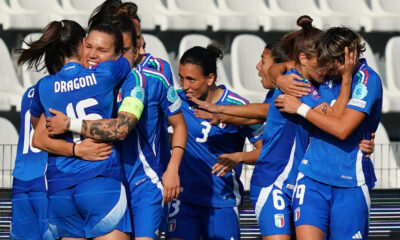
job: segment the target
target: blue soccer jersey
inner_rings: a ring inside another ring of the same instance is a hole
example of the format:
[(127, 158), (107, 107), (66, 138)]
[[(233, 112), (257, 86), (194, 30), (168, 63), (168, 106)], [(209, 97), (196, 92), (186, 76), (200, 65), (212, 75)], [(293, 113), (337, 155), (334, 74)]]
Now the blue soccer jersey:
[[(87, 119), (92, 120), (107, 118), (111, 118), (112, 114), (114, 95), (114, 89), (121, 81), (125, 79), (130, 70), (130, 64), (125, 58), (121, 58), (115, 61), (109, 61), (101, 63), (95, 68), (91, 69), (87, 69), (78, 63), (72, 62), (65, 64), (59, 73), (47, 76), (41, 79), (34, 89), (36, 93), (31, 106), (31, 112), (32, 116), (39, 117), (44, 112), (46, 117), (52, 116), (48, 108), (52, 108), (62, 112), (71, 118)], [(50, 154), (48, 163), (47, 176), (49, 187), (49, 194), (68, 188), (82, 182), (98, 176), (102, 176), (114, 178), (117, 180), (122, 180), (121, 166), (118, 153), (114, 150), (107, 160), (103, 161), (84, 161), (80, 159), (72, 157), (66, 157)], [(63, 138), (70, 142), (75, 142), (79, 143), (81, 136), (77, 134), (66, 133)]]
[[(173, 87), (162, 73), (154, 70), (137, 66), (137, 70), (132, 70), (132, 74), (140, 76), (145, 84), (141, 86), (145, 91), (146, 96), (143, 101), (144, 105), (144, 109), (141, 117), (135, 128), (122, 143), (121, 156), (124, 163), (125, 174), (130, 184), (134, 184), (147, 179), (157, 182), (164, 172), (163, 163), (164, 156), (160, 154), (163, 142), (159, 137), (163, 131), (167, 131), (163, 123), (166, 118), (181, 111), (181, 101)], [(122, 98), (128, 95), (133, 91), (131, 86), (124, 83), (121, 89)]]
[[(362, 139), (369, 139), (371, 133), (375, 132), (379, 123), (381, 114), (382, 98), (382, 85), (380, 77), (367, 64), (365, 59), (361, 59), (357, 72), (353, 77), (351, 92), (351, 98), (347, 106), (347, 108), (362, 112), (367, 115), (361, 123), (346, 140), (341, 140), (319, 129), (315, 129), (311, 138), (309, 147), (299, 167), (299, 171), (305, 175), (315, 180), (329, 185), (341, 187), (351, 187), (360, 186), (366, 183), (370, 183), (366, 180), (364, 163), (369, 163), (368, 159), (365, 159), (358, 145)], [(325, 94), (323, 89), (321, 92), (328, 97), (330, 96), (329, 103), (338, 97), (340, 90), (340, 84), (337, 82), (333, 82), (331, 94)], [(329, 84), (325, 84), (323, 88), (327, 88)]]
[[(261, 187), (266, 187), (274, 184), (281, 189), (284, 189), (290, 196), (295, 184), (295, 176), (297, 172), (297, 165), (301, 160), (307, 148), (309, 125), (307, 121), (296, 115), (281, 113), (275, 105), (275, 100), (279, 95), (283, 94), (280, 89), (275, 89), (272, 98), (268, 101), (270, 105), (267, 118), (265, 130), (263, 136), (263, 146), (259, 157), (256, 163), (252, 178), (251, 183)], [(326, 101), (318, 93), (316, 89), (312, 87), (312, 92), (308, 95), (300, 98), (301, 101), (313, 108), (321, 104)], [(297, 70), (292, 69), (285, 74), (295, 73), (300, 75)], [(303, 77), (302, 81), (309, 81)]]
[[(182, 110), (188, 129), (189, 129), (186, 150), (183, 157), (179, 172), (181, 179), (181, 184), (183, 190), (179, 198), (183, 201), (189, 203), (212, 207), (232, 207), (236, 206), (240, 203), (242, 187), (239, 179), (241, 170), (241, 164), (223, 177), (218, 177), (212, 173), (212, 166), (218, 162), (218, 158), (221, 154), (239, 152), (243, 151), (244, 142), (246, 137), (253, 143), (260, 139), (264, 125), (260, 124), (249, 126), (236, 126), (229, 124), (221, 123), (215, 126), (211, 125), (208, 120), (196, 118), (194, 114), (194, 107), (191, 102), (187, 99), (183, 91), (179, 90), (179, 96), (183, 99), (182, 104)], [(243, 105), (248, 103), (248, 101), (220, 85), (224, 92), (221, 98), (216, 104), (223, 105)]]
[(146, 52), (144, 61), (141, 63), (140, 64), (141, 67), (143, 67), (156, 70), (162, 73), (166, 78), (169, 82), (169, 83), (173, 85), (173, 77), (170, 65), (168, 62), (162, 59), (158, 58), (156, 58), (149, 53), (147, 53)]
[(22, 97), (20, 117), (21, 117), (21, 126), (19, 136), (15, 166), (13, 173), (13, 177), (14, 177), (12, 190), (13, 194), (32, 191), (39, 192), (46, 192), (45, 180), (44, 176), (48, 157), (47, 152), (42, 151), (32, 146), (33, 129), (31, 123), (30, 105), (35, 93), (34, 87), (29, 87)]
[[(156, 70), (164, 75), (165, 79), (170, 85), (174, 86), (174, 81), (170, 65), (167, 61), (159, 58), (156, 58), (149, 53), (146, 53), (144, 61), (140, 65), (140, 67)], [(158, 150), (157, 155), (161, 156), (161, 160), (163, 164), (163, 169), (165, 170), (167, 166), (171, 156), (171, 151), (170, 153), (171, 145), (170, 147), (168, 128), (168, 123), (167, 119), (163, 119), (160, 123), (163, 127), (158, 136), (156, 136), (157, 140), (155, 141), (160, 142), (160, 147)]]

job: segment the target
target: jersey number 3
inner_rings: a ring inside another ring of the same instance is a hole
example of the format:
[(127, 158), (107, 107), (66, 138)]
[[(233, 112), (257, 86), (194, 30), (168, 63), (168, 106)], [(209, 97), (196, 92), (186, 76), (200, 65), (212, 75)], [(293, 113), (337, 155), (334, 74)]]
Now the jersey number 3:
[(201, 122), (201, 126), (202, 125), (205, 127), (203, 128), (202, 129), (203, 136), (202, 138), (196, 137), (196, 141), (202, 143), (206, 142), (208, 137), (208, 135), (211, 129), (211, 125), (208, 121), (205, 121)]

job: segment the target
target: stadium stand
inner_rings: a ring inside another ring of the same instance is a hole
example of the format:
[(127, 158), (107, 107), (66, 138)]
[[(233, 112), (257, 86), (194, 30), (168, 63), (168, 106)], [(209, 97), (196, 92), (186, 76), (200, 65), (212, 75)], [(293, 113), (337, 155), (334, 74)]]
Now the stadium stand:
[(4, 97), (8, 98), (9, 102), (12, 106), (16, 106), (17, 110), (21, 109), (20, 108), (20, 103), (22, 95), (24, 91), (18, 78), (16, 74), (16, 71), (14, 66), (9, 52), (7, 47), (2, 39), (0, 39), (0, 56), (2, 56), (0, 60), (0, 76), (2, 76), (0, 79), (0, 94)]
[(262, 102), (265, 98), (267, 91), (263, 89), (261, 85), (260, 78), (256, 69), (256, 64), (260, 61), (260, 57), (265, 47), (266, 43), (262, 39), (257, 36), (247, 34), (243, 34), (238, 36), (233, 40), (231, 50), (232, 71), (232, 75), (233, 85), (234, 89), (241, 89), (240, 93), (246, 98), (252, 102)]
[(4, 118), (0, 118), (0, 134), (1, 132), (0, 139), (0, 188), (5, 188), (10, 189), (12, 185), (12, 169), (14, 168), (14, 164), (16, 155), (16, 145), (18, 141), (18, 135), (17, 131), (11, 122)]
[(104, 1), (102, 0), (92, 0), (88, 1), (72, 0), (61, 0), (61, 4), (65, 14), (64, 13), (65, 18), (69, 19), (74, 20), (80, 24), (84, 27), (87, 27), (87, 22), (91, 12), (96, 7)]

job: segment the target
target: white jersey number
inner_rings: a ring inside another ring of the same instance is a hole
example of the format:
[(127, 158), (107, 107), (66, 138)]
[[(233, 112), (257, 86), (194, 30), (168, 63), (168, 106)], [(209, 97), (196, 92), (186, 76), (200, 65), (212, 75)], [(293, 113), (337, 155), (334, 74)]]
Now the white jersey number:
[(25, 122), (24, 127), (24, 137), (23, 150), (23, 154), (27, 154), (29, 152), (29, 148), (33, 153), (37, 153), (41, 151), (40, 149), (35, 148), (32, 146), (32, 142), (34, 131), (33, 127), (32, 129), (31, 126), (31, 117), (30, 110), (29, 110), (25, 113), (24, 122)]
[(207, 141), (208, 135), (211, 129), (211, 125), (208, 121), (204, 121), (200, 123), (202, 124), (201, 125), (205, 126), (205, 128), (202, 128), (203, 137), (201, 138), (197, 137), (196, 140), (198, 142), (203, 143)]
[(179, 209), (181, 202), (180, 200), (176, 200), (176, 199), (171, 203), (171, 207), (175, 208), (174, 209), (174, 211), (170, 213), (169, 212), (169, 217), (171, 218), (175, 216), (179, 213)]
[[(66, 112), (67, 116), (71, 118), (78, 119), (95, 120), (102, 119), (102, 116), (98, 114), (94, 113), (88, 114), (85, 113), (85, 109), (94, 106), (98, 104), (97, 100), (93, 98), (89, 98), (80, 101), (77, 103), (75, 109), (74, 108), (72, 103), (67, 104)], [(80, 135), (75, 133), (73, 134), (74, 142), (80, 142)]]
[(278, 210), (283, 210), (285, 207), (285, 202), (282, 196), (282, 191), (278, 189), (274, 189), (272, 193), (273, 199), (273, 203), (274, 207)]
[(304, 200), (304, 196), (306, 188), (307, 187), (303, 184), (299, 185), (296, 188), (296, 194), (295, 192), (296, 196), (295, 194), (296, 198), (300, 199), (299, 200), (299, 205), (302, 205)]

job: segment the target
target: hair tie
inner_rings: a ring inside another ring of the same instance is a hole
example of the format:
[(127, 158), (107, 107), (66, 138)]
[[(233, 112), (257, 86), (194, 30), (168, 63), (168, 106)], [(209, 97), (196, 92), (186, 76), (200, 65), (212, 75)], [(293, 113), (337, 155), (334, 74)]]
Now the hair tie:
[(133, 18), (130, 20), (133, 21), (135, 23), (140, 24), (140, 20)]

